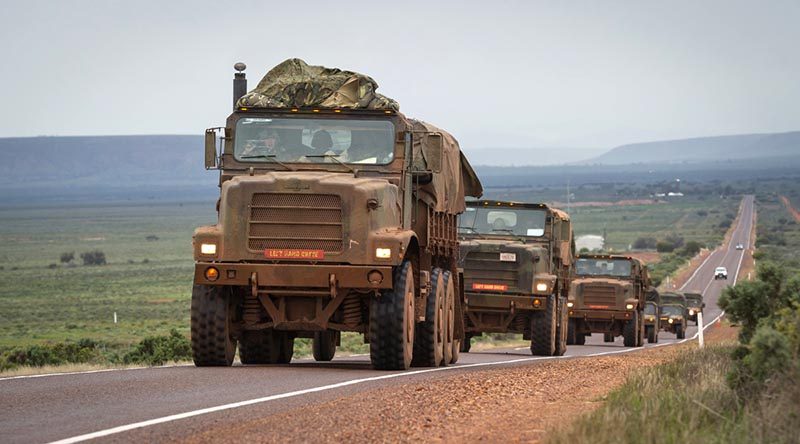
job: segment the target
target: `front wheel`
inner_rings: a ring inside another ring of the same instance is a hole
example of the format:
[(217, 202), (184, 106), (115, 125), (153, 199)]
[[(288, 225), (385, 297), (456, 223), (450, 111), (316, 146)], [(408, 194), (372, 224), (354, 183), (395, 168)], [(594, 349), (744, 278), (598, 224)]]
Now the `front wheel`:
[(632, 319), (626, 322), (623, 329), (623, 345), (626, 347), (635, 347), (639, 345), (639, 319), (638, 312), (634, 310)]
[(551, 356), (555, 354), (556, 350), (556, 325), (557, 321), (556, 317), (557, 313), (556, 300), (556, 295), (550, 295), (547, 299), (545, 310), (535, 312), (531, 317), (531, 344), (530, 348), (533, 355), (538, 356)]
[(192, 292), (191, 309), (191, 343), (193, 359), (196, 366), (232, 366), (236, 348), (236, 341), (232, 336), (232, 320), (234, 313), (232, 295), (229, 287), (219, 286), (195, 285)]
[(370, 337), (370, 357), (372, 365), (378, 370), (405, 370), (409, 368), (412, 360), (415, 328), (414, 315), (414, 299), (415, 292), (413, 268), (411, 262), (406, 260), (394, 271), (393, 289), (384, 292), (376, 299), (372, 300), (370, 307), (369, 333)]
[(675, 327), (677, 339), (685, 339), (685, 330), (683, 325), (681, 324)]

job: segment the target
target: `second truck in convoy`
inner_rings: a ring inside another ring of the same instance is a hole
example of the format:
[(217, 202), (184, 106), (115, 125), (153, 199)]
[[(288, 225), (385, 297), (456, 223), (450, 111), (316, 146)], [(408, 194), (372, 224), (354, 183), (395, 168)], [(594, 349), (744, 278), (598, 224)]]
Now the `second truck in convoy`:
[(587, 336), (593, 333), (603, 333), (605, 342), (613, 342), (616, 336), (623, 336), (625, 346), (630, 347), (642, 346), (644, 341), (644, 312), (646, 296), (651, 289), (647, 268), (641, 260), (632, 257), (615, 255), (581, 255), (576, 260), (574, 276), (569, 294), (569, 326), (568, 343), (583, 345)]
[(532, 354), (541, 356), (562, 355), (566, 349), (567, 298), (575, 251), (572, 228), (569, 216), (563, 211), (540, 204), (484, 200), (468, 202), (466, 210), (459, 218), (460, 246), (460, 266), (463, 270), (463, 276), (466, 305), (464, 320), (466, 336), (462, 351), (469, 351), (470, 337), (487, 332), (508, 333), (521, 333), (525, 339), (530, 339)]

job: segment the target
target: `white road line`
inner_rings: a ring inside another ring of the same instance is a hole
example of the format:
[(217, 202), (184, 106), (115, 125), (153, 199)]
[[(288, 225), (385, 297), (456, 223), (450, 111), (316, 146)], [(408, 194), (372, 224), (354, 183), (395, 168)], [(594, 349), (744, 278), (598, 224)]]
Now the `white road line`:
[(10, 380), (38, 378), (60, 376), (79, 375), (123, 371), (142, 370), (166, 368), (192, 367), (194, 364), (176, 364), (172, 365), (168, 365), (151, 367), (138, 367), (118, 368), (91, 370), (83, 371), (50, 373), (4, 377), (0, 378), (0, 381)]

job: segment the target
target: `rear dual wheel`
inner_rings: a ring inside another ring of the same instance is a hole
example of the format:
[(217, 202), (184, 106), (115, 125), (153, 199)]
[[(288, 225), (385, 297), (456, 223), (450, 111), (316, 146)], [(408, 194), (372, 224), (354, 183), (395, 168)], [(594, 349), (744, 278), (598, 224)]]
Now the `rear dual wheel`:
[(242, 364), (288, 364), (291, 360), (293, 356), (294, 338), (291, 333), (287, 332), (269, 330), (249, 331), (244, 332), (239, 343), (239, 353)]
[(431, 277), (431, 288), (426, 301), (426, 316), (425, 321), (416, 324), (416, 328), (414, 344), (414, 353), (412, 365), (422, 367), (437, 367), (441, 365), (447, 365), (452, 362), (454, 353), (455, 295), (451, 274), (437, 267), (432, 270)]
[(319, 332), (315, 332), (312, 344), (312, 349), (314, 360), (320, 362), (331, 361), (335, 355), (338, 332), (330, 330)]

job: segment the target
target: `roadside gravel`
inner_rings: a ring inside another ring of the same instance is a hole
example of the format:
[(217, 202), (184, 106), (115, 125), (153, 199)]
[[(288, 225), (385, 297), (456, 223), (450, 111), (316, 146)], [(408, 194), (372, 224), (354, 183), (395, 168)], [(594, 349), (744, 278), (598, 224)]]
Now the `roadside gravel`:
[[(290, 411), (188, 437), (186, 442), (231, 442), (235, 441), (280, 442), (527, 442), (540, 441), (546, 433), (599, 406), (609, 392), (621, 385), (633, 371), (642, 371), (670, 360), (687, 348), (697, 346), (693, 341), (682, 345), (643, 350), (628, 354), (558, 360), (517, 367), (466, 373), (418, 384), (376, 390), (340, 398), (326, 403), (298, 408)], [(729, 326), (714, 326), (705, 333), (707, 341), (727, 340), (736, 335)]]

